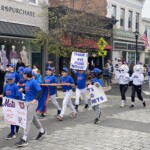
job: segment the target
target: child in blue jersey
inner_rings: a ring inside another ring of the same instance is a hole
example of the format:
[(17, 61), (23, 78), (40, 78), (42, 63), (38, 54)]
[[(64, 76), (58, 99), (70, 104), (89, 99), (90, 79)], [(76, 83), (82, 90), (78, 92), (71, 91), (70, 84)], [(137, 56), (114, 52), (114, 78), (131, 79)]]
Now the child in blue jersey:
[(42, 81), (42, 76), (40, 72), (40, 70), (38, 70), (37, 73), (37, 79), (40, 84), (44, 81)]
[(73, 79), (69, 74), (68, 76), (68, 70), (67, 68), (63, 68), (61, 73), (62, 75), (60, 79), (60, 83), (62, 83), (62, 89), (64, 93), (64, 97), (63, 101), (62, 108), (60, 115), (58, 116), (57, 117), (58, 120), (62, 121), (66, 110), (67, 106), (69, 107), (72, 113), (72, 117), (75, 118), (77, 114), (77, 113), (72, 103), (71, 99), (72, 93), (73, 95), (72, 87), (75, 86)]
[[(92, 84), (97, 83), (99, 83), (100, 86), (103, 86), (103, 83), (101, 79), (100, 80), (100, 76), (102, 72), (100, 69), (96, 68), (95, 67), (92, 71), (93, 75)], [(101, 114), (100, 105), (99, 104), (92, 107), (96, 115), (96, 117), (94, 121), (95, 124), (98, 124), (100, 122), (100, 118)]]
[[(13, 74), (7, 74), (7, 78), (6, 76), (7, 83), (4, 88), (4, 91), (3, 95), (7, 97), (5, 98), (19, 99), (21, 92), (20, 94), (19, 89), (16, 83), (14, 83), (15, 77)], [(13, 125), (11, 125), (11, 131), (6, 138), (7, 140), (11, 139), (16, 138), (15, 131), (17, 134), (19, 130), (19, 126)], [(16, 128), (16, 132), (15, 130)]]
[(85, 105), (84, 109), (88, 109), (89, 105), (88, 107), (88, 100), (86, 95), (87, 95), (86, 80), (87, 75), (87, 71), (79, 70), (78, 71), (74, 70), (72, 71), (75, 73), (77, 80), (76, 94), (75, 107), (76, 111), (78, 111), (79, 99), (81, 97), (81, 95), (84, 101)]
[[(58, 83), (56, 76), (53, 75), (53, 73), (54, 69), (51, 67), (47, 67), (46, 70), (46, 75), (44, 79), (44, 83), (47, 84), (54, 84)], [(48, 86), (50, 93), (50, 99), (55, 107), (56, 107), (57, 111), (57, 115), (59, 115), (61, 113), (61, 109), (56, 99), (56, 86)], [(42, 114), (43, 116), (46, 114)]]
[[(32, 77), (32, 70), (29, 68), (25, 68), (23, 74), (24, 79), (26, 80), (25, 87), (25, 99), (27, 107), (27, 120), (26, 129), (24, 129), (24, 133), (23, 136), (18, 143), (15, 144), (19, 147), (22, 147), (28, 145), (27, 138), (30, 131), (30, 129), (31, 125), (33, 121), (33, 123), (39, 131), (39, 133), (37, 137), (36, 136), (36, 140), (43, 138), (46, 133), (41, 124), (36, 114), (36, 110), (38, 105), (37, 99), (38, 100), (42, 93), (41, 87), (38, 85), (37, 81), (35, 81)], [(23, 92), (24, 89), (21, 89), (19, 90)]]
[(15, 67), (13, 64), (9, 64), (8, 66), (7, 64), (8, 69), (8, 73), (7, 72), (6, 77), (7, 79), (7, 74), (12, 74), (15, 76), (14, 84), (15, 82), (17, 84), (18, 83), (20, 79), (18, 73), (14, 71)]

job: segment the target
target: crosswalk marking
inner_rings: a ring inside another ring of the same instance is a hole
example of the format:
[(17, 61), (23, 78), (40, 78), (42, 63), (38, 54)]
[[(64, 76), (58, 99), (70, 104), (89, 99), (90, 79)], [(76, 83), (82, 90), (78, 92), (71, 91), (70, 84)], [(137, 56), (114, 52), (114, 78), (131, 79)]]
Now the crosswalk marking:
[(148, 91), (144, 91), (142, 92), (146, 95), (150, 95), (150, 92)]

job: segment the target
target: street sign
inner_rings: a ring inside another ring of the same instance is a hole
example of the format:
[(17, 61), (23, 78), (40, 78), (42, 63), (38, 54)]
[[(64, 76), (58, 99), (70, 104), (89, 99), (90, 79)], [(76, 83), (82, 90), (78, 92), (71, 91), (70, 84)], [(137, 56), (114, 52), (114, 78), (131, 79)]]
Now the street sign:
[(105, 40), (104, 38), (100, 38), (100, 40), (98, 42), (99, 51), (102, 50), (103, 51), (107, 44), (108, 46), (108, 44)]
[(98, 56), (106, 56), (107, 55), (107, 51), (104, 50), (102, 51), (99, 50), (98, 52)]

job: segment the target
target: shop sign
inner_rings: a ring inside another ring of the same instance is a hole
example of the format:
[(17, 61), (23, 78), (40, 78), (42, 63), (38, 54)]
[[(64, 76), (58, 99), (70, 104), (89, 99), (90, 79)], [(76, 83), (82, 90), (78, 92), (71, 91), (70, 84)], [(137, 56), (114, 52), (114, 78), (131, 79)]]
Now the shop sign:
[(126, 43), (121, 43), (115, 42), (114, 45), (114, 49), (127, 50), (128, 46)]
[(3, 5), (1, 5), (1, 10), (4, 11), (17, 14), (24, 15), (28, 16), (35, 17), (35, 12), (22, 9), (18, 8), (11, 7)]
[[(128, 44), (128, 50), (136, 50), (136, 45), (134, 44)], [(138, 51), (145, 51), (145, 46), (139, 45), (137, 47)]]

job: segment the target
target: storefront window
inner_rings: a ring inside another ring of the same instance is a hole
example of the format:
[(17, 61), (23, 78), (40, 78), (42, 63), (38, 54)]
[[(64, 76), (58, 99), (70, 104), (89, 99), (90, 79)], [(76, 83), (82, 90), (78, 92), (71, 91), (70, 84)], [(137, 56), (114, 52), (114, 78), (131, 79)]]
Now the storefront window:
[(128, 52), (128, 62), (129, 64), (134, 63), (135, 63), (135, 57), (136, 59), (135, 52)]
[[(11, 63), (15, 65), (17, 64), (18, 58), (22, 58), (22, 60), (25, 64), (25, 65), (30, 63), (30, 42), (29, 40), (13, 38), (14, 39), (8, 38), (0, 38), (1, 55), (0, 58), (1, 56), (1, 61), (5, 66), (9, 63)], [(3, 63), (8, 63), (6, 64)], [(6, 52), (6, 56), (5, 54)], [(4, 57), (6, 58), (3, 58)], [(5, 60), (7, 61), (4, 61)]]

